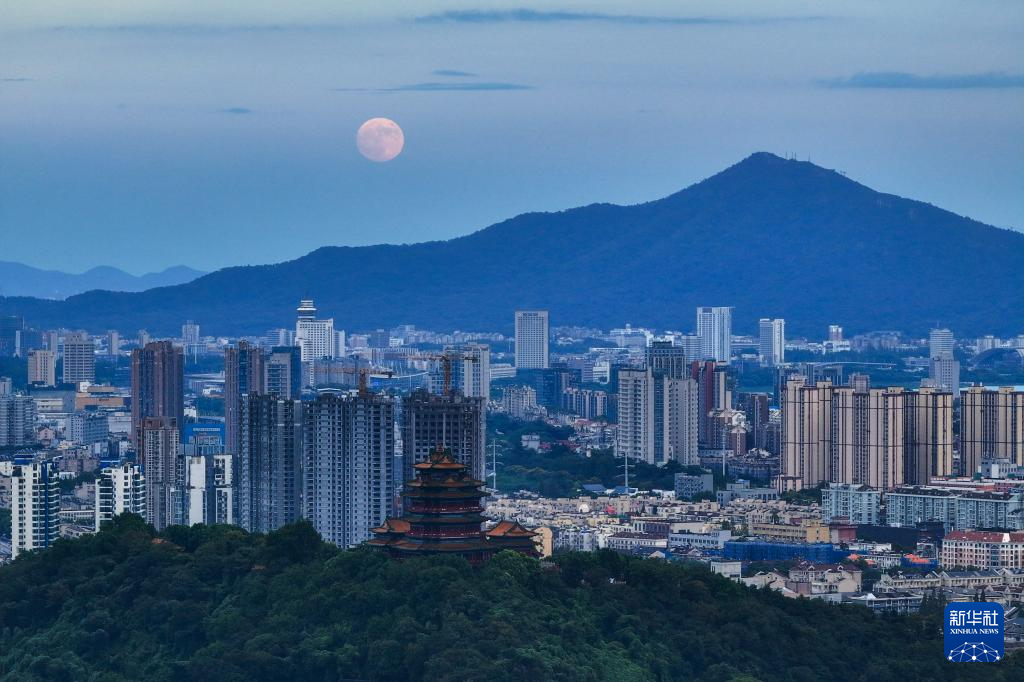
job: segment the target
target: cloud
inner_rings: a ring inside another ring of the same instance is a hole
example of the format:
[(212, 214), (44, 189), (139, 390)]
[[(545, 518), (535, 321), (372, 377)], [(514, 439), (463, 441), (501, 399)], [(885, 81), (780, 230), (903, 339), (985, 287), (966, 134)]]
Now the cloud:
[(446, 11), (415, 17), (417, 23), (454, 23), (475, 24), (498, 23), (552, 23), (581, 22), (645, 25), (711, 25), (756, 24), (785, 21), (804, 20), (815, 20), (821, 17), (734, 18), (730, 17), (700, 16), (682, 17), (647, 15), (613, 14), (598, 12), (560, 11), (546, 11), (521, 8), (505, 10), (489, 10), (475, 9)]
[(433, 75), (445, 77), (474, 77), (478, 74), (459, 70), (445, 69), (438, 69), (433, 71)]
[(379, 93), (402, 92), (436, 92), (501, 91), (532, 90), (533, 86), (515, 83), (501, 82), (423, 82), (383, 88), (334, 88), (335, 91), (352, 92), (375, 92)]
[(221, 112), (224, 113), (239, 115), (242, 115), (254, 113), (255, 112), (251, 109), (243, 107), (229, 107), (231, 108), (222, 109)]
[(1010, 74), (995, 72), (968, 74), (920, 75), (903, 72), (862, 72), (849, 77), (818, 81), (819, 86), (833, 88), (898, 89), (926, 89), (943, 90), (966, 89), (992, 89), (1024, 87), (1024, 74)]
[(0, 82), (28, 82), (34, 80), (34, 79), (27, 77), (0, 77)]

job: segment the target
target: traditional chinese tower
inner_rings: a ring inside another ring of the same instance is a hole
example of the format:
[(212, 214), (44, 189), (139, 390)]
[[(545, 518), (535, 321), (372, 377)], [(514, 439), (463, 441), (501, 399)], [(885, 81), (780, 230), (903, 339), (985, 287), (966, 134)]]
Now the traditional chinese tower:
[(398, 519), (389, 519), (380, 527), (373, 529), (375, 536), (368, 544), (385, 550), (393, 557), (398, 559), (425, 554), (455, 554), (465, 557), (471, 564), (478, 565), (502, 549), (509, 549), (536, 556), (533, 538), (536, 534), (513, 522), (503, 521), (485, 534), (481, 529), (484, 520), (481, 500), (487, 494), (481, 490), (484, 482), (472, 478), (466, 465), (454, 461), (449, 452), (439, 447), (428, 460), (414, 465), (415, 479), (406, 483), (403, 493), (405, 515)]

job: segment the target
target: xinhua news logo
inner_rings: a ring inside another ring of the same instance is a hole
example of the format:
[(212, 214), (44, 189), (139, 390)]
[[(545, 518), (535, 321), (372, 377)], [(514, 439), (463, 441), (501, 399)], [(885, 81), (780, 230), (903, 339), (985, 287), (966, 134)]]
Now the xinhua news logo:
[(947, 660), (955, 662), (995, 662), (1001, 660), (1004, 654), (1004, 609), (1000, 604), (985, 602), (960, 602), (946, 605), (944, 621), (944, 641)]

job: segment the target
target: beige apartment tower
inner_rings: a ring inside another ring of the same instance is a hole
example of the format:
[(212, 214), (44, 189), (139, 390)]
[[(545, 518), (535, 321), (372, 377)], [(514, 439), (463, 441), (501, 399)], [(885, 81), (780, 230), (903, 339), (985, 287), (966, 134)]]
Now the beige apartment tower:
[(992, 459), (1009, 459), (1013, 464), (1024, 465), (1024, 392), (1006, 386), (996, 390), (973, 387), (961, 393), (961, 414), (960, 447), (961, 475), (972, 476), (984, 460)]

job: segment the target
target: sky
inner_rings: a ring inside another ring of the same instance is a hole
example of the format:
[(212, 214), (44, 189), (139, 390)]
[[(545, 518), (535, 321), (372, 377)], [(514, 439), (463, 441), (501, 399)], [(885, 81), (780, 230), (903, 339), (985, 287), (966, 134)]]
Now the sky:
[[(0, 24), (0, 259), (73, 272), (108, 264), (138, 274), (180, 264), (205, 270), (294, 259), (320, 246), (415, 242), (456, 237), (527, 211), (559, 210), (595, 202), (636, 203), (671, 194), (760, 150), (807, 159), (883, 191), (919, 199), (996, 226), (1024, 229), (1024, 3), (1014, 0), (929, 0), (833, 2), (719, 1), (427, 2), (152, 0), (37, 0), (21, 4), (8, 0)], [(354, 136), (361, 123), (376, 116), (391, 118), (404, 129), (405, 148), (395, 160), (377, 164), (359, 155)]]

